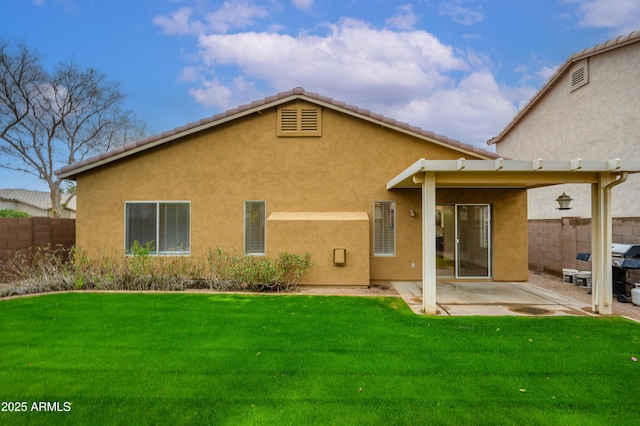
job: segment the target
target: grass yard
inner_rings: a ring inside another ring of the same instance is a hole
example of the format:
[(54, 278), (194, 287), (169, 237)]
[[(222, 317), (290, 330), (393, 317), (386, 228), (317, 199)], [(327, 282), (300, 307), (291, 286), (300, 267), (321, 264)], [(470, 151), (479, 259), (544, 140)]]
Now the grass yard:
[(617, 318), (559, 317), (475, 317), (439, 318), (414, 316), (399, 298), (379, 298), (203, 294), (69, 293), (0, 301), (0, 424), (229, 424), (371, 424), (632, 425), (640, 423), (640, 364), (631, 359), (640, 356), (640, 324)]

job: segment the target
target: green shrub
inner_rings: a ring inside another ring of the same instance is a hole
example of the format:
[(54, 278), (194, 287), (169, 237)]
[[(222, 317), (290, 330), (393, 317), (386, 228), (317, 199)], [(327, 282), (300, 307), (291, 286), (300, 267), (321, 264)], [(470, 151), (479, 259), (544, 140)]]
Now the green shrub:
[(24, 212), (16, 210), (10, 209), (0, 209), (0, 218), (26, 218), (30, 217), (30, 215)]

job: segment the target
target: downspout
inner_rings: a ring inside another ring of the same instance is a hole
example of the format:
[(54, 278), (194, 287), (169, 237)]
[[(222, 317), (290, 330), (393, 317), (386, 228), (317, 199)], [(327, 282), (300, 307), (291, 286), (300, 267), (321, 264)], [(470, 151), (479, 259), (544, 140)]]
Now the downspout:
[[(604, 187), (605, 199), (611, 199), (611, 191), (614, 187), (623, 183), (627, 180), (628, 176), (628, 172), (623, 172), (617, 175), (618, 179), (610, 183)], [(607, 253), (609, 258), (611, 258), (611, 247), (607, 247)], [(604, 301), (604, 306), (609, 306), (610, 305), (608, 299)], [(602, 286), (598, 286), (597, 293), (604, 291), (600, 287)], [(600, 302), (600, 295), (598, 294), (596, 298)]]
[(628, 172), (620, 172), (622, 173), (617, 176), (620, 178), (610, 183), (606, 186), (605, 187), (605, 191), (609, 192), (610, 194), (611, 189), (616, 186), (623, 183), (627, 180), (628, 176)]

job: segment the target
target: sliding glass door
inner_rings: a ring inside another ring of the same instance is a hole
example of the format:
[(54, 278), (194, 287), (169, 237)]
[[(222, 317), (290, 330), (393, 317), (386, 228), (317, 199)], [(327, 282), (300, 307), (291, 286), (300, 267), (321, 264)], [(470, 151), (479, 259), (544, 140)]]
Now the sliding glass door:
[(483, 204), (462, 204), (458, 205), (437, 205), (436, 210), (436, 255), (437, 275), (441, 277), (476, 278), (487, 278), (491, 276), (491, 210), (489, 205)]
[(457, 243), (457, 251), (456, 276), (462, 278), (485, 278), (491, 276), (491, 250), (490, 205), (456, 205)]

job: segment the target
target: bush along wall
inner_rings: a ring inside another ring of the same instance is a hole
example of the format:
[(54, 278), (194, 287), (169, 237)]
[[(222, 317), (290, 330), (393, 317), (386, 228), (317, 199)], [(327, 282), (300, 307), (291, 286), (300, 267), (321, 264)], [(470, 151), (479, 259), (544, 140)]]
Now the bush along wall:
[(191, 256), (150, 256), (150, 246), (136, 245), (129, 255), (104, 254), (99, 258), (89, 258), (81, 249), (73, 248), (63, 257), (60, 252), (64, 248), (35, 248), (28, 254), (20, 252), (6, 262), (0, 276), (0, 297), (23, 294), (67, 290), (97, 290), (178, 291), (192, 289), (204, 289), (222, 291), (240, 291), (277, 292), (294, 290), (302, 276), (312, 267), (311, 256), (307, 253), (303, 255), (283, 252), (276, 258), (246, 256), (218, 249), (210, 251), (202, 259)]

